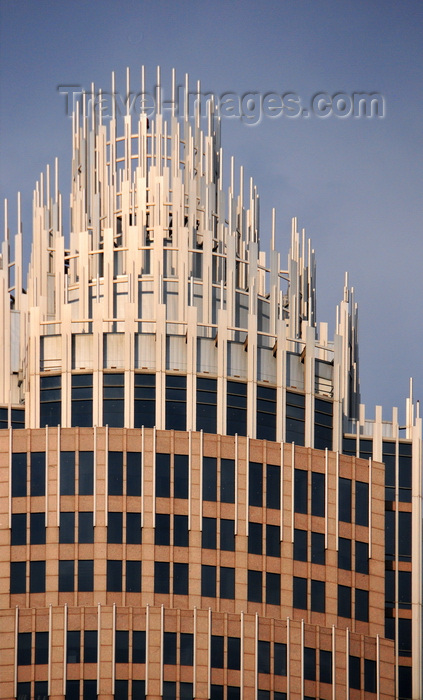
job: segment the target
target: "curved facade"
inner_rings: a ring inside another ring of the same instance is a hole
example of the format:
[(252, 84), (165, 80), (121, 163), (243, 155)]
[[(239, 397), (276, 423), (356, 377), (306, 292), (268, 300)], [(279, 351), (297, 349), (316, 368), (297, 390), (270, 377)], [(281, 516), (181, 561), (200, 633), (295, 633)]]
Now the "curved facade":
[(4, 635), (0, 689), (1, 698), (180, 698), (283, 700), (289, 698), (421, 697), (421, 549), (421, 419), (408, 398), (406, 427), (399, 426), (397, 409), (384, 423), (380, 406), (370, 421), (359, 401), (357, 308), (347, 282), (336, 315), (335, 338), (329, 339), (326, 324), (316, 322), (314, 251), (294, 219), (286, 267), (275, 248), (276, 224), (274, 215), (269, 257), (259, 249), (259, 199), (255, 185), (231, 164), (228, 184), (224, 181), (219, 119), (207, 101), (207, 131), (201, 131), (201, 95), (194, 120), (163, 114), (158, 86), (155, 117), (115, 114), (106, 126), (86, 95), (74, 115), (70, 237), (64, 233), (56, 162), (54, 185), (43, 175), (34, 192), (32, 253), (26, 288), (22, 281), (22, 225), (12, 239), (6, 224), (0, 267), (0, 321), (6, 333), (0, 348), (0, 463), (2, 487), (0, 589)]

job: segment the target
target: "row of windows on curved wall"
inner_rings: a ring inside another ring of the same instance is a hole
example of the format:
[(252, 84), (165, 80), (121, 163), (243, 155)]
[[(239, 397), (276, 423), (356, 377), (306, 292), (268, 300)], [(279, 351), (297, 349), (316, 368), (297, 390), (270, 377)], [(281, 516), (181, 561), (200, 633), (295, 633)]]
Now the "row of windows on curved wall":
[[(153, 427), (155, 423), (156, 379), (154, 374), (138, 374), (134, 377), (134, 427)], [(103, 424), (115, 427), (124, 427), (124, 373), (104, 373), (103, 378)], [(166, 392), (165, 423), (166, 429), (186, 430), (186, 376), (168, 374), (166, 378)], [(91, 426), (93, 418), (93, 374), (74, 374), (72, 378), (72, 426)], [(227, 435), (247, 435), (247, 383), (227, 379)], [(217, 379), (197, 377), (197, 430), (215, 434), (217, 427)], [(277, 393), (274, 387), (257, 385), (257, 438), (276, 441), (276, 423)], [(40, 425), (60, 425), (61, 376), (47, 376), (40, 379)], [(305, 406), (305, 395), (287, 391), (286, 396), (286, 441), (304, 445)], [(333, 405), (331, 401), (315, 398), (315, 449), (332, 448)]]

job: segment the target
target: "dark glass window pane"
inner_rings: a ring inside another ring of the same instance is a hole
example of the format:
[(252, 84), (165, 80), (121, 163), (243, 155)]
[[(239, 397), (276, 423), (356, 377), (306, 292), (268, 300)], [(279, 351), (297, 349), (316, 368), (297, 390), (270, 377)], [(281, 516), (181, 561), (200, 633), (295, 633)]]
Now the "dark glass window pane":
[(157, 545), (168, 546), (170, 543), (170, 518), (169, 514), (156, 513), (155, 522), (155, 544)]
[(184, 682), (180, 682), (180, 700), (193, 700), (193, 684), (191, 683)]
[(220, 597), (224, 599), (235, 599), (235, 569), (230, 567), (226, 567), (220, 566)]
[(389, 560), (393, 560), (395, 557), (395, 511), (385, 511), (385, 559)]
[(411, 657), (412, 637), (412, 619), (398, 618), (398, 652), (400, 656)]
[(123, 456), (122, 452), (113, 451), (109, 451), (108, 456), (108, 491), (109, 495), (123, 495)]
[(74, 543), (75, 537), (75, 512), (73, 511), (71, 512), (61, 512), (60, 515), (59, 542), (60, 543), (65, 544)]
[(332, 684), (332, 651), (320, 650), (320, 682)]
[(209, 565), (202, 565), (201, 570), (202, 575), (201, 584), (201, 595), (207, 597), (216, 597), (216, 567)]
[(155, 394), (156, 390), (155, 385), (155, 375), (143, 374), (135, 374), (134, 381), (134, 394), (135, 398), (134, 405), (134, 427), (140, 428), (143, 424), (146, 427), (153, 427), (155, 424)]
[(220, 549), (224, 551), (235, 551), (235, 524), (234, 520), (226, 519), (220, 519)]
[(154, 568), (155, 572), (154, 587), (154, 592), (158, 593), (169, 594), (169, 562), (155, 562)]
[(248, 570), (248, 601), (253, 602), (262, 602), (262, 572), (254, 570)]
[(43, 665), (48, 663), (48, 632), (35, 632), (35, 664)]
[(224, 636), (211, 635), (211, 667), (216, 668), (224, 668)]
[(27, 453), (12, 453), (12, 497), (21, 497), (27, 495)]
[(248, 552), (252, 554), (262, 554), (262, 523), (250, 522), (248, 528)]
[(94, 679), (90, 680), (86, 678), (83, 682), (83, 700), (97, 700), (97, 681)]
[(46, 565), (45, 561), (30, 561), (30, 593), (45, 593), (45, 577)]
[(273, 525), (266, 525), (266, 556), (280, 557), (280, 527)]
[(189, 569), (188, 564), (184, 563), (175, 562), (173, 566), (173, 593), (176, 595), (188, 595), (189, 591), (189, 578), (188, 573)]
[(78, 531), (78, 535), (79, 543), (94, 543), (94, 533), (93, 516), (93, 512), (85, 511), (81, 511), (79, 514)]
[(322, 533), (311, 532), (311, 562), (316, 564), (325, 565), (325, 535)]
[(141, 592), (141, 561), (137, 560), (134, 561), (128, 560), (126, 562), (126, 592), (133, 592), (137, 593)]
[(395, 604), (395, 572), (392, 570), (385, 570), (385, 607), (393, 608)]
[(227, 700), (240, 700), (240, 688), (235, 686), (227, 686)]
[(109, 512), (108, 515), (107, 538), (107, 542), (110, 544), (122, 544), (122, 530), (123, 526), (122, 519), (122, 512)]
[(346, 570), (351, 570), (351, 540), (344, 538), (340, 537), (338, 541), (338, 568)]
[(293, 607), (301, 609), (307, 609), (307, 579), (293, 576)]
[(302, 513), (307, 514), (308, 504), (308, 472), (303, 470), (295, 469), (294, 472), (294, 511), (298, 513)]
[(274, 671), (275, 675), (287, 676), (287, 647), (285, 643), (278, 643), (274, 642)]
[(114, 700), (128, 700), (128, 680), (116, 680), (115, 683), (115, 689)]
[(97, 630), (84, 630), (84, 663), (97, 663), (97, 647), (98, 643), (97, 636)]
[(364, 482), (356, 481), (356, 488), (355, 511), (355, 519), (357, 525), (368, 526), (369, 506), (369, 487), (368, 483)]
[(273, 509), (280, 509), (280, 475), (281, 471), (279, 465), (266, 464), (266, 507)]
[(221, 458), (221, 479), (220, 488), (221, 502), (228, 503), (235, 503), (235, 461), (231, 459), (225, 459)]
[(79, 454), (79, 495), (93, 495), (93, 476), (94, 472), (93, 463), (93, 452), (89, 451), (81, 451)]
[(311, 580), (311, 610), (315, 612), (325, 612), (325, 582), (318, 580)]
[(304, 679), (314, 681), (316, 678), (316, 649), (308, 647), (304, 647)]
[(108, 425), (111, 427), (123, 427), (124, 423), (124, 373), (116, 373), (112, 374), (103, 374), (103, 425)]
[(176, 514), (174, 517), (174, 546), (188, 547), (189, 545), (188, 516)]
[(168, 375), (166, 377), (166, 429), (186, 430), (186, 376)]
[(271, 441), (276, 441), (276, 389), (270, 387), (266, 387), (258, 385), (257, 388), (257, 432), (256, 430), (257, 439), (265, 439)]
[(141, 496), (141, 454), (138, 452), (127, 452), (127, 496)]
[(349, 618), (351, 618), (351, 588), (347, 586), (338, 585), (338, 616)]
[(267, 572), (266, 575), (266, 603), (273, 605), (280, 605), (280, 574)]
[(66, 683), (66, 691), (65, 700), (79, 700), (79, 680), (67, 680)]
[(398, 535), (399, 557), (399, 561), (410, 561), (411, 559), (412, 538), (411, 519), (411, 512), (400, 512), (398, 513), (399, 521), (399, 537)]
[(307, 537), (308, 533), (304, 530), (296, 529), (294, 531), (294, 560), (301, 561), (307, 561)]
[(74, 630), (68, 630), (67, 635), (67, 663), (80, 663), (80, 630), (72, 631)]
[(216, 458), (210, 457), (203, 457), (203, 499), (206, 501), (216, 501), (217, 497), (217, 462)]
[(237, 434), (242, 435), (246, 435), (247, 414), (247, 388), (246, 384), (239, 382), (227, 381), (227, 435), (233, 435)]
[(156, 453), (156, 497), (170, 498), (170, 455), (165, 453)]
[(163, 684), (163, 700), (176, 700), (176, 682), (172, 681), (164, 681)]
[(292, 392), (286, 392), (286, 442), (294, 442), (299, 445), (304, 445), (304, 425), (305, 413), (304, 404), (305, 400), (304, 395), (296, 394)]
[(177, 661), (177, 634), (174, 632), (164, 632), (163, 639), (163, 663), (166, 664), (176, 665)]
[(60, 491), (61, 495), (75, 495), (75, 453), (67, 451), (60, 453)]
[(227, 644), (228, 644), (227, 657), (227, 668), (229, 669), (240, 670), (240, 638), (236, 637), (228, 637)]
[(367, 659), (364, 659), (364, 691), (369, 692), (376, 693), (376, 661)]
[(368, 553), (368, 543), (364, 542), (356, 541), (355, 548), (355, 554), (356, 572), (365, 574), (369, 574)]
[(398, 591), (399, 609), (411, 609), (411, 571), (398, 571)]
[(346, 522), (351, 522), (351, 481), (352, 480), (340, 477), (339, 480), (339, 520)]
[(60, 560), (59, 563), (59, 591), (64, 592), (72, 592), (74, 589), (74, 560)]
[(31, 452), (31, 496), (45, 496), (45, 453), (39, 452)]
[(399, 692), (399, 696), (400, 700), (407, 699), (407, 700), (412, 697), (412, 666), (398, 666)]
[(18, 665), (31, 665), (31, 642), (32, 638), (31, 631), (27, 633), (18, 633), (18, 644), (17, 661)]
[(56, 426), (61, 424), (61, 379), (60, 375), (54, 375), (52, 376), (48, 376), (40, 377), (40, 427), (48, 426)]
[(25, 561), (21, 562), (10, 562), (10, 593), (15, 594), (26, 593), (26, 562)]
[(115, 637), (115, 659), (116, 663), (128, 663), (129, 657), (129, 632), (125, 630), (116, 630)]
[(122, 591), (122, 561), (118, 560), (107, 560), (107, 591), (114, 592), (118, 592)]
[(209, 549), (216, 549), (216, 518), (203, 517), (202, 524), (202, 547)]
[(94, 560), (78, 560), (78, 591), (82, 592), (93, 591), (94, 587)]
[(133, 663), (145, 663), (146, 651), (146, 635), (145, 631), (133, 631), (133, 640), (132, 659)]
[(20, 700), (31, 700), (30, 695), (31, 687), (31, 683), (29, 682), (18, 682), (17, 685), (17, 699)]
[(202, 430), (209, 433), (216, 433), (217, 425), (217, 380), (213, 379), (198, 377), (197, 380), (197, 422), (196, 427), (197, 431)]
[(259, 673), (270, 674), (270, 642), (258, 640), (258, 651), (257, 669)]
[(126, 538), (127, 544), (141, 544), (142, 539), (141, 520), (141, 513), (137, 512), (128, 512), (126, 518)]
[(193, 666), (193, 634), (189, 633), (180, 633), (180, 665)]
[(11, 531), (11, 545), (13, 546), (26, 545), (26, 513), (13, 513), (11, 521), (12, 526)]
[(361, 660), (360, 657), (353, 656), (349, 655), (349, 687), (360, 690), (361, 684), (361, 672), (360, 668), (361, 664)]
[(312, 472), (312, 483), (311, 506), (312, 514), (313, 516), (324, 517), (325, 513), (325, 474), (320, 473), (316, 472)]
[(30, 513), (30, 544), (45, 544), (46, 539), (46, 535), (45, 533), (46, 529), (45, 524), (45, 513)]
[(249, 462), (249, 506), (255, 506), (262, 507), (263, 501), (263, 467), (262, 463), (254, 462)]
[(361, 621), (368, 622), (369, 602), (369, 594), (367, 590), (357, 589), (356, 587), (355, 592), (355, 619)]
[(189, 466), (188, 455), (182, 455), (174, 454), (174, 498), (188, 499), (188, 478)]

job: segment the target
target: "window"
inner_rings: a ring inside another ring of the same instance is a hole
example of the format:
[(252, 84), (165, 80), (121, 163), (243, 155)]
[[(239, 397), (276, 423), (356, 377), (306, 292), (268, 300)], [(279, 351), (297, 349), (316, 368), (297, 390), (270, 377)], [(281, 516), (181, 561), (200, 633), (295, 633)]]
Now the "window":
[(263, 464), (256, 462), (249, 462), (249, 505), (252, 506), (262, 507), (263, 501)]
[(280, 555), (280, 527), (273, 525), (266, 525), (266, 556), (279, 557)]
[(89, 592), (94, 590), (94, 560), (78, 560), (78, 591), (83, 592)]
[(156, 497), (170, 498), (170, 454), (162, 453), (156, 453), (156, 473), (155, 477), (156, 493)]
[(155, 520), (155, 545), (170, 546), (170, 515), (168, 514), (156, 513)]
[(311, 505), (312, 514), (313, 516), (324, 517), (325, 513), (325, 474), (320, 473), (316, 472), (311, 472), (312, 482)]
[(165, 664), (176, 665), (177, 661), (177, 634), (174, 632), (164, 632), (163, 639), (163, 663)]
[(399, 609), (411, 609), (411, 571), (398, 571), (398, 593)]
[(369, 486), (367, 482), (356, 481), (355, 508), (355, 520), (357, 525), (366, 526), (367, 528), (369, 521)]
[(256, 431), (257, 439), (263, 439), (271, 441), (276, 441), (276, 389), (272, 387), (257, 385), (257, 429)]
[(116, 630), (115, 635), (115, 663), (128, 663), (129, 659), (129, 632), (125, 630)]
[(66, 689), (65, 700), (79, 700), (79, 680), (67, 680), (66, 683)]
[(308, 510), (308, 472), (303, 470), (295, 469), (294, 472), (294, 511), (297, 513), (302, 513), (307, 514)]
[(385, 560), (393, 560), (395, 557), (395, 511), (385, 511)]
[(349, 655), (349, 687), (351, 688), (360, 690), (361, 686), (361, 661), (360, 657), (353, 656)]
[(141, 561), (137, 560), (126, 560), (126, 592), (132, 592), (137, 593), (141, 592)]
[(338, 544), (338, 568), (346, 570), (351, 570), (351, 540), (346, 538), (339, 537)]
[(356, 541), (355, 546), (355, 568), (356, 572), (368, 575), (369, 571), (368, 544), (367, 542)]
[(27, 518), (26, 513), (13, 513), (11, 520), (11, 546), (18, 546), (26, 544), (26, 526)]
[(184, 563), (175, 562), (173, 565), (173, 593), (176, 595), (188, 595), (189, 591), (189, 578), (188, 573), (189, 569), (188, 564)]
[(240, 670), (240, 644), (241, 640), (237, 637), (227, 637), (227, 668), (229, 669)]
[(31, 496), (45, 496), (45, 454), (41, 452), (32, 452), (30, 458), (31, 469), (30, 482), (30, 492)]
[(314, 402), (315, 414), (314, 418), (315, 422), (314, 429), (314, 447), (317, 449), (323, 449), (327, 448), (331, 451), (332, 447), (332, 434), (333, 412), (333, 403), (316, 397)]
[(48, 632), (35, 632), (35, 664), (44, 665), (48, 663)]
[(108, 491), (109, 495), (123, 495), (123, 456), (122, 452), (114, 451), (108, 451)]
[(186, 430), (186, 376), (174, 375), (166, 375), (166, 429)]
[(40, 427), (42, 428), (46, 426), (57, 426), (61, 424), (61, 375), (54, 375), (52, 376), (44, 376), (40, 377)]
[(224, 668), (224, 636), (211, 635), (211, 667), (216, 668)]
[(31, 641), (32, 637), (31, 632), (26, 633), (18, 633), (18, 644), (17, 661), (18, 665), (31, 665)]
[(93, 458), (93, 452), (89, 451), (81, 451), (79, 454), (79, 495), (93, 495), (93, 479), (94, 475)]
[(191, 666), (193, 665), (193, 633), (180, 633), (180, 665)]
[(222, 457), (220, 467), (221, 467), (220, 480), (220, 501), (226, 503), (235, 503), (235, 461), (232, 459), (223, 459)]
[[(97, 700), (97, 680), (92, 680), (84, 679), (83, 682), (83, 700)], [(45, 700), (47, 700), (47, 696), (46, 698)]]
[(137, 631), (133, 630), (132, 655), (132, 663), (145, 663), (146, 653), (146, 635), (145, 631)]
[(359, 441), (359, 457), (363, 459), (367, 459), (367, 460), (372, 457), (373, 449), (372, 444), (372, 440), (370, 439), (366, 439), (360, 438)]
[(288, 391), (286, 393), (286, 443), (294, 442), (298, 445), (304, 445), (305, 410), (305, 399), (304, 395)]
[(90, 544), (94, 542), (94, 533), (93, 516), (93, 512), (85, 511), (80, 511), (78, 517), (78, 540), (81, 545), (86, 543)]
[(217, 462), (216, 458), (210, 457), (203, 457), (203, 500), (216, 502), (217, 497)]
[(64, 544), (69, 544), (74, 543), (75, 537), (75, 512), (74, 511), (70, 512), (61, 512), (60, 515), (59, 540), (59, 543)]
[(412, 463), (412, 445), (409, 443), (399, 443), (399, 502), (411, 502), (411, 485)]
[(316, 680), (316, 649), (308, 647), (304, 647), (304, 679), (314, 681)]
[(311, 580), (311, 611), (318, 612), (325, 613), (325, 582), (318, 580)]
[(184, 455), (174, 454), (174, 497), (176, 498), (187, 499), (189, 490), (189, 479), (188, 474), (189, 470), (188, 455)]
[(248, 552), (252, 554), (262, 554), (262, 524), (254, 522), (249, 522), (248, 537)]
[(347, 586), (338, 585), (338, 616), (342, 617), (351, 618), (351, 588)]
[(66, 659), (67, 663), (80, 663), (80, 631), (68, 630), (66, 638)]
[(351, 481), (350, 479), (339, 477), (339, 520), (346, 522), (351, 522)]
[(280, 509), (280, 487), (281, 469), (279, 465), (266, 464), (266, 507), (273, 509)]
[(97, 630), (84, 630), (84, 663), (97, 663), (97, 653), (98, 643), (97, 634)]
[(262, 603), (262, 572), (255, 570), (248, 570), (248, 590), (247, 597), (248, 601)]
[(134, 427), (138, 428), (142, 426), (151, 427), (155, 426), (155, 409), (156, 381), (155, 374), (141, 374), (135, 373), (134, 378)]
[(107, 538), (107, 542), (110, 544), (122, 544), (122, 531), (123, 527), (122, 518), (122, 512), (108, 512)]
[(127, 496), (141, 496), (141, 454), (138, 452), (127, 452), (126, 459), (127, 457)]
[(26, 562), (25, 561), (21, 562), (10, 562), (10, 593), (15, 594), (26, 593)]
[(103, 425), (107, 425), (111, 427), (124, 427), (124, 373), (103, 373)]
[(222, 566), (220, 569), (220, 597), (224, 599), (235, 599), (235, 569), (230, 567), (226, 567)]
[(332, 652), (320, 649), (320, 662), (319, 664), (320, 668), (320, 682), (332, 684)]
[(216, 566), (206, 565), (203, 564), (201, 568), (201, 595), (205, 597), (216, 597)]
[(270, 674), (270, 642), (258, 640), (257, 659), (257, 667), (258, 673)]
[(202, 547), (209, 549), (216, 549), (216, 518), (203, 517), (202, 522)]
[(174, 539), (174, 546), (187, 547), (189, 546), (188, 516), (184, 515), (175, 514), (173, 517), (174, 523), (173, 533)]
[(224, 551), (235, 551), (235, 521), (228, 519), (220, 519), (220, 549)]
[(301, 609), (307, 609), (307, 578), (295, 577), (294, 575), (293, 580), (293, 607)]
[(399, 666), (398, 669), (399, 691), (399, 696), (400, 700), (404, 699), (408, 699), (412, 697), (412, 666)]
[(287, 676), (287, 645), (284, 643), (280, 643), (274, 642), (274, 675)]
[(227, 435), (233, 435), (237, 434), (242, 435), (246, 435), (247, 421), (247, 386), (245, 383), (227, 380)]
[(60, 452), (60, 495), (75, 495), (75, 452), (64, 451), (66, 452)]
[(399, 534), (398, 541), (399, 551), (398, 553), (399, 561), (411, 561), (412, 536), (411, 523), (411, 512), (405, 512), (402, 511), (398, 512), (399, 524)]
[(396, 468), (395, 470), (396, 456), (395, 458), (396, 447), (394, 442), (383, 441), (382, 446), (382, 460), (385, 465), (385, 500), (391, 501), (395, 500), (395, 480), (396, 482), (395, 474)]
[(45, 591), (46, 561), (30, 561), (30, 593), (44, 593)]
[(72, 385), (71, 392), (71, 423), (72, 427), (78, 426), (85, 427), (90, 427), (93, 423), (93, 374), (73, 374), (71, 380)]
[(154, 567), (154, 592), (161, 594), (169, 594), (169, 562), (155, 562)]
[(325, 536), (323, 533), (311, 532), (311, 562), (316, 564), (325, 565)]
[(196, 427), (197, 431), (203, 430), (208, 433), (216, 433), (217, 429), (217, 380), (211, 378), (197, 377), (197, 418)]
[(407, 657), (411, 657), (412, 645), (412, 619), (398, 618), (398, 652), (400, 656)]
[(118, 592), (122, 591), (122, 561), (118, 560), (107, 560), (107, 591), (112, 592)]
[(12, 453), (12, 497), (25, 497), (27, 494), (27, 453)]
[(115, 680), (115, 689), (114, 700), (128, 700), (128, 680)]
[(367, 659), (364, 659), (364, 691), (369, 692), (376, 693), (376, 661)]
[(276, 573), (266, 572), (266, 603), (274, 605), (280, 605), (280, 574)]
[(74, 560), (60, 560), (59, 563), (59, 592), (74, 592)]
[(227, 700), (240, 700), (240, 688), (235, 686), (227, 686)]
[(294, 560), (301, 561), (307, 561), (307, 531), (298, 529), (294, 529), (294, 545), (293, 549), (294, 553)]

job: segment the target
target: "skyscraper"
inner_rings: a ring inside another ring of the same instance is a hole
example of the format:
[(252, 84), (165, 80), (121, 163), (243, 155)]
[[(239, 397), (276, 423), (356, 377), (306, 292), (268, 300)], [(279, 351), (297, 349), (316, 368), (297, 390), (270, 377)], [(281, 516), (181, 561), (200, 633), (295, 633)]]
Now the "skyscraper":
[(5, 334), (0, 349), (0, 586), (1, 613), (0, 698), (100, 699), (144, 698), (234, 700), (422, 698), (422, 510), (421, 419), (411, 397), (407, 401), (405, 426), (399, 426), (397, 409), (387, 423), (379, 406), (370, 419), (360, 403), (356, 304), (346, 279), (333, 339), (315, 317), (315, 252), (294, 219), (286, 266), (275, 248), (276, 222), (274, 215), (269, 256), (259, 246), (259, 200), (257, 189), (231, 161), (229, 178), (224, 177), (219, 118), (210, 99), (202, 106), (200, 92), (190, 118), (187, 80), (182, 118), (176, 112), (176, 78), (172, 74), (172, 113), (162, 110), (159, 75), (153, 116), (141, 97), (139, 113), (120, 114), (115, 99), (107, 120), (99, 99), (84, 95), (74, 114), (70, 233), (64, 232), (58, 174), (42, 176), (34, 192), (31, 260), (25, 289), (22, 270), (23, 233), (18, 211), (18, 232), (9, 234), (7, 213), (0, 268), (0, 324)]

